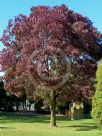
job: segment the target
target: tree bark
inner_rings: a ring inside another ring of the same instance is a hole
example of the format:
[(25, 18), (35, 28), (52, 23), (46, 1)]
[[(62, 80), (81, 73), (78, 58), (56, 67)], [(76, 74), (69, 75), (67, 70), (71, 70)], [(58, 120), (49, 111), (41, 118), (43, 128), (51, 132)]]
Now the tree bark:
[(51, 120), (50, 124), (51, 122), (51, 127), (56, 127), (56, 102), (55, 91), (53, 90), (51, 90), (51, 117), (50, 122)]

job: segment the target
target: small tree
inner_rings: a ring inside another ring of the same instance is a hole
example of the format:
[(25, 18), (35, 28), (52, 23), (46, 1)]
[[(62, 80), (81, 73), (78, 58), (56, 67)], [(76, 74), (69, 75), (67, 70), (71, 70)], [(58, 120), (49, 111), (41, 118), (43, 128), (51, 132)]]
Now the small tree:
[(101, 128), (102, 126), (102, 59), (101, 61), (98, 65), (98, 68), (96, 74), (96, 86), (95, 84), (96, 91), (94, 96), (92, 100), (92, 115), (93, 119), (97, 122), (99, 128)]

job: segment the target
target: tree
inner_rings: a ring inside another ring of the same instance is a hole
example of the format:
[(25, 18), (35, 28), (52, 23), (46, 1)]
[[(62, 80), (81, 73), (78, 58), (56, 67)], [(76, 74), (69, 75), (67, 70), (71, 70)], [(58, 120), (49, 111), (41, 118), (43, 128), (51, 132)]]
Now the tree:
[(0, 81), (0, 109), (1, 111), (2, 107), (4, 107), (3, 101), (6, 97), (6, 93), (3, 87), (3, 81)]
[[(24, 96), (20, 98), (19, 98), (14, 95), (13, 95), (4, 89), (4, 83), (1, 79), (0, 84), (0, 110), (3, 111), (10, 111), (10, 112), (18, 109), (22, 101), (23, 104), (26, 100), (26, 96)], [(16, 107), (16, 109), (13, 108)]]
[[(51, 8), (44, 6), (32, 7), (30, 15), (26, 16), (21, 14), (13, 20), (9, 20), (7, 28), (3, 32), (1, 40), (6, 48), (2, 51), (1, 56), (1, 60), (2, 70), (6, 72), (4, 77), (5, 81), (5, 88), (18, 95), (22, 95), (25, 93), (31, 98), (35, 99), (35, 90), (39, 95), (39, 90), (43, 90), (51, 92), (50, 93), (51, 117), (51, 126), (56, 126), (55, 110), (56, 104), (56, 99), (57, 95), (62, 93), (65, 89), (68, 93), (70, 83), (72, 80), (74, 75), (74, 79), (78, 79), (82, 80), (83, 75), (86, 75), (86, 79), (89, 79), (88, 72), (90, 67), (90, 76), (94, 75), (96, 67), (96, 60), (99, 59), (99, 50), (100, 44), (102, 40), (102, 36), (97, 30), (97, 29), (92, 26), (92, 22), (86, 17), (85, 17), (68, 9), (64, 4), (60, 6), (56, 6)], [(73, 84), (74, 88), (77, 86)], [(76, 72), (80, 72), (77, 75)], [(87, 90), (86, 88), (82, 90)]]
[(101, 128), (102, 126), (102, 60), (101, 60), (98, 65), (98, 68), (96, 74), (96, 79), (95, 90), (96, 90), (92, 100), (92, 115), (93, 119), (97, 122), (99, 128)]

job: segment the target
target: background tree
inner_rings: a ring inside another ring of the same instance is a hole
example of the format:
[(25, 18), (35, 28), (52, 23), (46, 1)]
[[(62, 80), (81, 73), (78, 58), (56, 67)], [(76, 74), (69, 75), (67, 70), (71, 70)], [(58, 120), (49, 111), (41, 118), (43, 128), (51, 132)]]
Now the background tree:
[(96, 74), (96, 78), (95, 91), (96, 89), (95, 94), (92, 100), (92, 115), (93, 119), (97, 122), (99, 128), (102, 128), (102, 60), (101, 60), (98, 65), (98, 68)]
[[(32, 7), (31, 12), (29, 16), (19, 15), (14, 20), (10, 20), (7, 27), (4, 31), (1, 40), (6, 48), (2, 51), (0, 61), (1, 59), (2, 70), (5, 71), (5, 88), (15, 94), (21, 95), (26, 94), (34, 99), (35, 97), (35, 89), (39, 93), (40, 89), (46, 90), (50, 92), (51, 115), (51, 126), (56, 126), (55, 110), (56, 104), (56, 96), (66, 90), (67, 92), (71, 89), (68, 89), (72, 78), (74, 74), (75, 79), (79, 79), (77, 75), (79, 75), (81, 81), (84, 74), (89, 80), (90, 75), (94, 75), (96, 67), (96, 60), (99, 59), (99, 48), (102, 40), (102, 36), (97, 30), (97, 29), (92, 26), (92, 22), (86, 17), (81, 16), (81, 15), (70, 10), (64, 5), (56, 6), (51, 8), (44, 6)], [(73, 70), (79, 72), (78, 74), (72, 72)], [(90, 74), (88, 77), (88, 71), (90, 67)], [(72, 75), (66, 78), (66, 74)], [(83, 70), (83, 74), (79, 73)], [(71, 68), (69, 72), (69, 67)], [(74, 86), (78, 84), (73, 84)]]
[(0, 110), (3, 111), (9, 111), (7, 112), (11, 111), (10, 112), (19, 110), (20, 105), (21, 107), (21, 102), (23, 106), (25, 104), (24, 108), (21, 109), (26, 110), (24, 109), (26, 106), (25, 102), (26, 100), (26, 96), (21, 97), (19, 98), (13, 94), (12, 94), (4, 89), (4, 83), (1, 79), (0, 84)]

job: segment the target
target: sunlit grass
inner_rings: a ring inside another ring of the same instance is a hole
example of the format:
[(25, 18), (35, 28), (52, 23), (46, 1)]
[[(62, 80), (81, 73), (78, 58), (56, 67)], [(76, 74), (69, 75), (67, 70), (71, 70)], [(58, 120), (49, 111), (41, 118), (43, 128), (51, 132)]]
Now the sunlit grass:
[(49, 125), (49, 116), (45, 116), (43, 115), (38, 116), (34, 115), (34, 116), (13, 115), (5, 114), (1, 114), (0, 117), (0, 136), (99, 136), (99, 132), (95, 124), (92, 119), (84, 119), (72, 121), (69, 121), (67, 117), (58, 117), (57, 122), (58, 127), (56, 128), (50, 128)]

